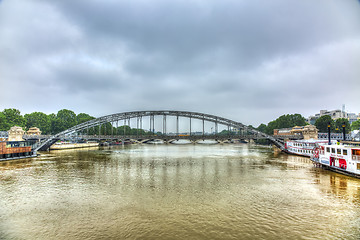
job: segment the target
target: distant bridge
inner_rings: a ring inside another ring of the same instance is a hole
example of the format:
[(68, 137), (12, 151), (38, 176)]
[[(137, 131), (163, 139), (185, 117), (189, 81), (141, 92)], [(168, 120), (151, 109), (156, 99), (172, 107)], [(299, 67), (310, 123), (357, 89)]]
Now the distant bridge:
[[(202, 139), (212, 139), (224, 141), (234, 139), (267, 139), (283, 151), (285, 151), (284, 141), (256, 130), (236, 121), (213, 115), (195, 112), (179, 111), (135, 111), (133, 112), (128, 112), (113, 114), (97, 118), (77, 125), (64, 131), (49, 137), (41, 141), (34, 147), (34, 151), (42, 151), (46, 150), (59, 139), (65, 139), (77, 136), (78, 137), (83, 136), (84, 139), (89, 139), (93, 138), (98, 139), (135, 139), (139, 140), (150, 139), (159, 139), (169, 141), (172, 139), (187, 139), (191, 140)], [(136, 120), (136, 129), (143, 129), (143, 117), (149, 117), (149, 129), (152, 134), (148, 134), (143, 136), (135, 135), (137, 136), (126, 136), (113, 133), (113, 126), (111, 135), (101, 135), (101, 126), (105, 126), (108, 122), (117, 129), (119, 125), (119, 121), (124, 121), (124, 125), (130, 126), (130, 119)], [(189, 122), (189, 134), (186, 136), (180, 136), (179, 129), (179, 117), (183, 118), (187, 118)], [(170, 116), (176, 118), (176, 133), (170, 135), (167, 131), (167, 118)], [(159, 116), (162, 117), (162, 134), (155, 136), (155, 116)], [(192, 129), (192, 122), (193, 118), (202, 121), (202, 132), (195, 134)], [(211, 122), (214, 126), (214, 134), (206, 134), (205, 129), (205, 122)], [(100, 125), (98, 137), (88, 135), (90, 129), (94, 129)], [(219, 134), (219, 125), (227, 127), (229, 135)]]

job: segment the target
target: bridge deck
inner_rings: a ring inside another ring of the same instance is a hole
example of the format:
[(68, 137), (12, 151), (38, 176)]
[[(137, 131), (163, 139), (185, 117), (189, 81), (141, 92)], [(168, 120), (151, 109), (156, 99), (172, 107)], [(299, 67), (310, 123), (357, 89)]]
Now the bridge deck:
[[(129, 139), (137, 139), (139, 136), (122, 136), (124, 135), (113, 136), (105, 135), (103, 138), (100, 132), (101, 126), (106, 126), (109, 122), (112, 127), (115, 122), (117, 127), (119, 121), (123, 120), (125, 126), (127, 120), (130, 127), (130, 119), (135, 119), (137, 122), (137, 129), (142, 129), (142, 117), (149, 117), (151, 132), (155, 132), (154, 125), (155, 120), (154, 116), (163, 116), (163, 133), (167, 133), (166, 126), (166, 120), (167, 116), (171, 116), (176, 117), (176, 132), (179, 133), (179, 117), (184, 117), (189, 119), (190, 127), (190, 133), (191, 131), (191, 123), (192, 119), (199, 119), (202, 123), (203, 135), (179, 136), (168, 136), (164, 135), (158, 136), (153, 136), (153, 138), (168, 140), (175, 139), (188, 139), (192, 140), (203, 139), (218, 139), (218, 140), (235, 138), (246, 139), (267, 139), (284, 151), (285, 147), (283, 141), (242, 124), (242, 123), (221, 117), (203, 113), (182, 111), (166, 111), (140, 111), (128, 112), (113, 114), (101, 117), (79, 124), (64, 131), (41, 141), (34, 149), (35, 151), (49, 147), (54, 142), (58, 139), (64, 139), (73, 137), (79, 138), (79, 133), (88, 132), (90, 128), (98, 127), (99, 131), (99, 136), (81, 136), (85, 139), (123, 139), (127, 137)], [(227, 126), (229, 132), (235, 132), (246, 135), (235, 136), (217, 135), (205, 135), (204, 126), (204, 121), (214, 123), (216, 133), (218, 130), (218, 125)], [(141, 140), (142, 139), (151, 137), (149, 136), (140, 136)]]

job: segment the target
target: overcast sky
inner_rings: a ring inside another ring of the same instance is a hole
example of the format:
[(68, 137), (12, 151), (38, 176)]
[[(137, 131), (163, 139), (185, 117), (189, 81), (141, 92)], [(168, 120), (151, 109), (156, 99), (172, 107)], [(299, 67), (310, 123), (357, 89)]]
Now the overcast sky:
[(360, 113), (360, 5), (358, 0), (157, 0), (133, 0), (129, 1), (111, 0), (0, 0), (0, 110), (7, 108), (18, 108), (23, 114), (38, 111), (52, 113), (64, 108), (73, 110), (77, 113), (84, 112), (97, 117), (118, 112), (142, 110), (179, 110), (209, 113), (256, 126), (273, 120), (283, 114), (299, 113), (306, 117), (315, 114), (321, 109), (340, 109), (343, 103), (350, 112)]

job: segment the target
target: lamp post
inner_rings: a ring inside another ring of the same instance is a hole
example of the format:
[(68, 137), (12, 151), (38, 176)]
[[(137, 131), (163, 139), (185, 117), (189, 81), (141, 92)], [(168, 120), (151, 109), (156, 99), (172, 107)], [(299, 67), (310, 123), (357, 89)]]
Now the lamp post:
[(328, 123), (328, 144), (331, 145), (331, 125), (332, 124)]

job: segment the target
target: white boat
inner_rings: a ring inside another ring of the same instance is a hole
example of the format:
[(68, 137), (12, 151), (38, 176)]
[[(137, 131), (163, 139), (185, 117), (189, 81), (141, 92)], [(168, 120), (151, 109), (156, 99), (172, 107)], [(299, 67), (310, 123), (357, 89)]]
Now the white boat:
[(164, 144), (164, 141), (160, 139), (156, 139), (146, 142), (148, 144)]
[(317, 164), (330, 170), (331, 170), (348, 175), (354, 176), (360, 178), (360, 143), (350, 142), (343, 142), (343, 143), (328, 145), (330, 144), (321, 145), (315, 148), (314, 152), (311, 157), (311, 160)]
[[(320, 145), (324, 145), (328, 143), (328, 140), (309, 139), (307, 140), (289, 140), (285, 142), (285, 148), (287, 152), (293, 154), (307, 157), (311, 157), (313, 153), (314, 149)], [(334, 143), (337, 141), (331, 141)]]

